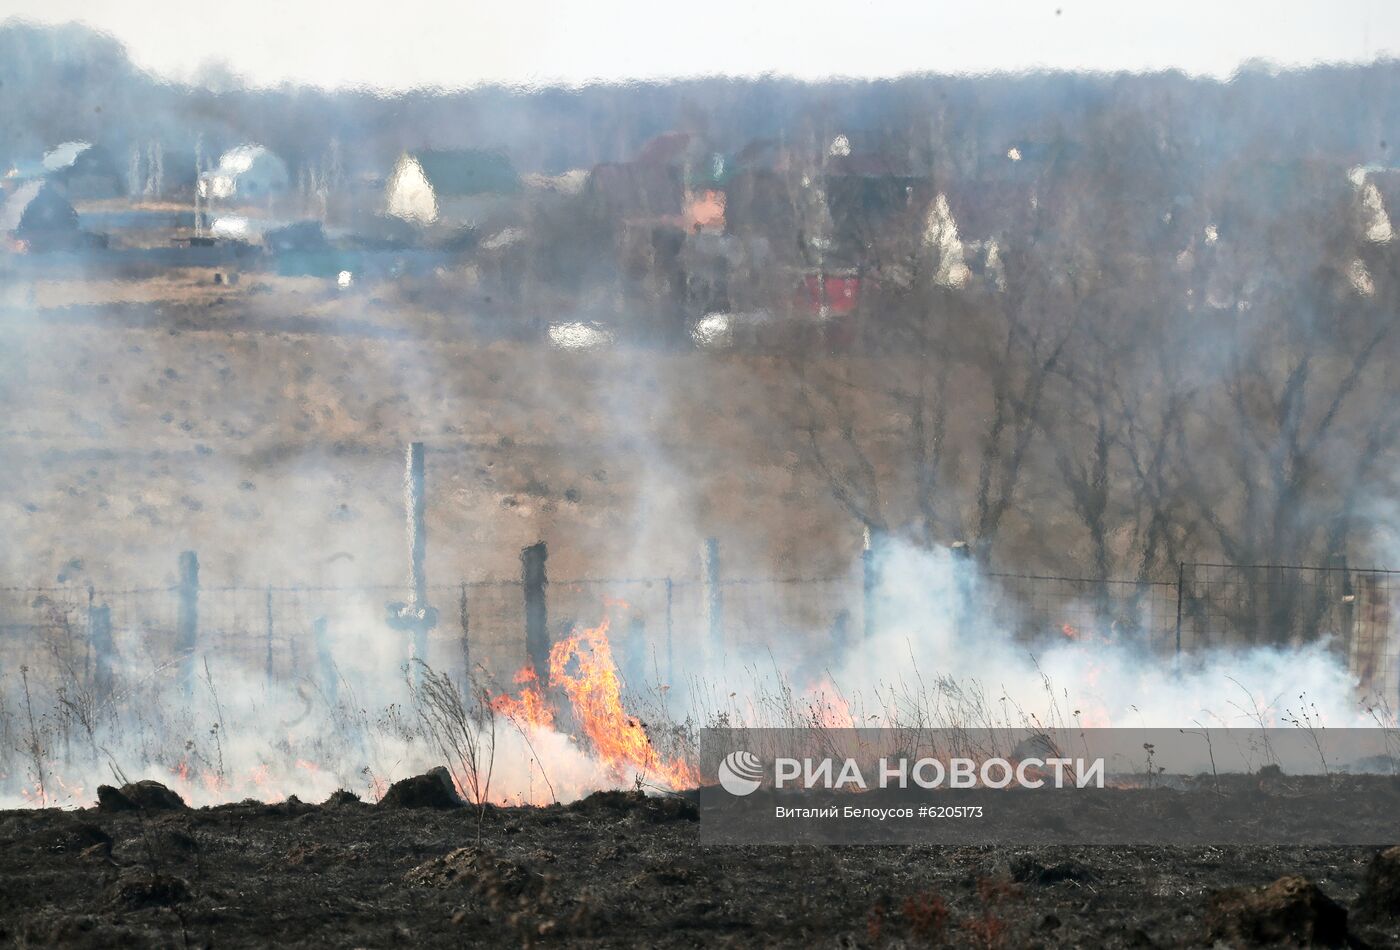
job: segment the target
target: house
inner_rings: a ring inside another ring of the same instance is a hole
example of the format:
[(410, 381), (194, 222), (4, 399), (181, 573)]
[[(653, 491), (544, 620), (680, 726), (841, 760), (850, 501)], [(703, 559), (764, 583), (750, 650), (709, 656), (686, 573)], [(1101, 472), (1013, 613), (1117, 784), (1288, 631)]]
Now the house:
[(321, 221), (311, 220), (303, 220), (266, 231), (263, 235), (263, 245), (271, 252), (280, 253), (310, 250), (321, 250), (329, 245)]
[(730, 174), (725, 186), (726, 200), (725, 214), (727, 230), (747, 242), (760, 243), (777, 251), (785, 263), (795, 263), (801, 220), (800, 200), (802, 195), (801, 176), (793, 168), (790, 154), (774, 140), (758, 140), (744, 147), (730, 163)]
[(755, 168), (741, 170), (732, 178), (726, 191), (726, 220), (731, 231), (744, 236), (764, 236), (778, 243), (788, 243), (798, 228), (798, 216), (797, 203), (794, 196), (798, 188), (784, 173), (768, 169)]
[(700, 156), (698, 161), (688, 162), (685, 169), (684, 219), (687, 230), (693, 232), (723, 232), (726, 228), (727, 187), (730, 177), (730, 162), (718, 152)]
[(849, 267), (858, 267), (866, 262), (874, 246), (903, 239), (911, 243), (920, 232), (932, 192), (930, 178), (915, 174), (906, 164), (881, 153), (847, 152), (843, 150), (829, 157), (825, 165), (823, 177), (825, 203), (830, 224), (828, 259)]
[(158, 154), (159, 160), (155, 169), (147, 168), (148, 173), (153, 171), (159, 174), (147, 182), (137, 182), (149, 194), (166, 197), (192, 197), (200, 183), (197, 162), (197, 153), (192, 149), (162, 148)]
[(45, 172), (41, 163), (32, 161), (12, 161), (5, 164), (0, 172), (0, 194), (7, 195), (11, 194), (27, 184), (45, 179)]
[(696, 228), (687, 235), (680, 262), (685, 278), (684, 301), (689, 312), (699, 314), (730, 311), (734, 306), (731, 288), (735, 274), (742, 263), (744, 249), (736, 238), (718, 231)]
[(387, 214), (422, 225), (439, 224), (461, 227), (478, 227), (502, 211), (510, 198), (521, 191), (521, 181), (508, 157), (500, 152), (484, 150), (429, 151), (401, 155), (386, 186), (385, 199)]
[(590, 174), (584, 193), (593, 212), (602, 220), (618, 223), (634, 220), (668, 220), (679, 227), (684, 207), (684, 184), (682, 170), (673, 166), (635, 163), (607, 163), (596, 165)]
[(859, 337), (861, 295), (866, 289), (866, 281), (856, 269), (804, 273), (794, 303), (794, 312), (816, 321), (821, 326), (828, 346), (843, 350), (855, 345)]
[[(17, 231), (22, 217), (29, 206), (35, 199), (45, 184), (42, 179), (20, 179), (16, 177), (6, 190), (0, 203), (0, 233), (12, 235)], [(76, 211), (74, 217), (76, 221)]]
[(528, 189), (541, 192), (551, 192), (562, 195), (578, 195), (582, 193), (588, 179), (589, 173), (587, 169), (572, 169), (561, 174), (553, 175), (538, 173), (529, 173), (521, 176), (521, 184)]
[(11, 239), (22, 249), (33, 251), (75, 250), (101, 241), (83, 233), (80, 228), (78, 213), (53, 183), (41, 180), (33, 180), (15, 189), (0, 206), (0, 233)]
[(590, 173), (584, 189), (595, 214), (605, 220), (622, 225), (663, 224), (691, 233), (699, 231), (722, 232), (725, 228), (726, 188), (731, 166), (725, 156), (707, 150), (698, 137), (689, 133), (672, 131), (660, 134), (644, 144), (632, 162), (598, 164)]
[(1391, 214), (1400, 208), (1400, 169), (1373, 165), (1355, 167), (1348, 172), (1348, 179), (1355, 189), (1359, 227), (1366, 240), (1372, 243), (1390, 243), (1395, 235)]
[(264, 202), (287, 193), (291, 186), (291, 179), (285, 162), (262, 145), (244, 144), (224, 152), (215, 167), (201, 174), (197, 191), (201, 198), (245, 203)]
[(107, 199), (123, 195), (126, 189), (124, 180), (110, 154), (102, 147), (76, 141), (62, 144), (46, 153), (41, 163), (46, 179), (58, 185), (69, 200)]

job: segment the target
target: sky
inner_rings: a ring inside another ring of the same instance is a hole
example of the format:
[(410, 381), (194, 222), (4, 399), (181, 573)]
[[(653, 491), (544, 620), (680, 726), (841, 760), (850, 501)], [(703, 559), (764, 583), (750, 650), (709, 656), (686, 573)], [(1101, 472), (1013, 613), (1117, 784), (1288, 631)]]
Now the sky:
[(1143, 71), (1173, 68), (1225, 78), (1246, 61), (1260, 59), (1285, 66), (1327, 62), (1358, 62), (1400, 52), (1400, 2), (1393, 0), (1180, 0), (1148, 3), (1134, 0), (872, 0), (861, 2), (766, 0), (352, 0), (0, 0), (0, 20), (12, 16), (38, 22), (81, 21), (121, 39), (139, 65), (166, 77), (190, 80), (228, 69), (253, 86), (290, 82), (328, 87), (369, 86), (390, 90), (427, 86), (464, 87), (486, 83), (541, 84), (773, 73), (807, 79), (837, 76), (886, 77), (917, 72), (962, 73), (1040, 68)]

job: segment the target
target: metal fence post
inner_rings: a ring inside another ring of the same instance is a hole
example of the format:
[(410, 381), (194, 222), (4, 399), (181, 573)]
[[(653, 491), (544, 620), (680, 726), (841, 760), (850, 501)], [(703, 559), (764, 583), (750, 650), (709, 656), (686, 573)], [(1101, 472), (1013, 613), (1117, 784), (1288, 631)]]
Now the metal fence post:
[(721, 564), (718, 538), (711, 537), (706, 539), (702, 547), (702, 574), (704, 587), (709, 649), (716, 660), (722, 655), (724, 640), (723, 595), (721, 585)]
[(873, 638), (878, 628), (877, 603), (879, 584), (879, 569), (878, 558), (880, 553), (877, 549), (871, 530), (867, 525), (864, 532), (863, 550), (861, 555), (862, 567), (863, 627), (864, 638), (868, 641)]
[(196, 551), (183, 551), (179, 557), (179, 573), (177, 627), (177, 648), (180, 656), (179, 665), (180, 687), (187, 696), (192, 693), (194, 677), (198, 632), (199, 566)]
[(547, 550), (544, 540), (523, 549), (521, 553), (522, 575), (522, 584), (524, 595), (526, 653), (541, 686), (548, 683), (550, 642), (548, 633), (546, 592), (547, 580), (546, 570)]
[(1182, 640), (1182, 623), (1184, 588), (1184, 562), (1179, 562), (1177, 583), (1176, 600), (1175, 643), (1175, 653), (1178, 660), (1181, 654)]
[(424, 443), (414, 442), (407, 447), (404, 485), (409, 555), (408, 600), (387, 604), (387, 620), (391, 627), (405, 631), (409, 636), (407, 667), (415, 687), (420, 684), (427, 660), (429, 631), (436, 626), (437, 610), (427, 604), (427, 588), (425, 572), (426, 541), (425, 498), (426, 485)]
[(633, 613), (629, 619), (626, 646), (622, 662), (623, 683), (640, 693), (646, 678), (647, 652), (648, 645), (645, 618), (639, 614)]
[[(425, 505), (426, 485), (424, 447), (422, 442), (412, 442), (407, 452), (406, 475), (406, 503), (408, 518), (408, 538), (410, 553), (409, 586), (414, 605), (421, 610), (427, 607), (425, 570), (426, 550), (426, 528)], [(426, 662), (428, 622), (413, 624), (410, 661)]]
[(330, 706), (335, 707), (338, 701), (338, 684), (333, 656), (329, 640), (327, 618), (322, 615), (313, 620), (313, 638), (323, 692)]
[(94, 658), (94, 673), (93, 684), (95, 697), (100, 703), (109, 700), (112, 692), (113, 645), (111, 631), (111, 616), (110, 607), (104, 603), (99, 606), (89, 603), (89, 638)]
[(469, 683), (472, 675), (471, 653), (469, 633), (470, 629), (468, 593), (467, 584), (464, 579), (460, 584), (459, 595), (459, 611), (460, 639), (464, 676), (464, 683)]
[(273, 595), (271, 586), (266, 589), (265, 601), (266, 615), (265, 619), (266, 625), (266, 648), (265, 671), (267, 685), (271, 687), (274, 680), (273, 646), (274, 632)]
[(668, 576), (665, 580), (665, 620), (666, 650), (666, 684), (673, 688), (674, 684), (673, 624), (673, 600), (674, 588), (673, 579)]

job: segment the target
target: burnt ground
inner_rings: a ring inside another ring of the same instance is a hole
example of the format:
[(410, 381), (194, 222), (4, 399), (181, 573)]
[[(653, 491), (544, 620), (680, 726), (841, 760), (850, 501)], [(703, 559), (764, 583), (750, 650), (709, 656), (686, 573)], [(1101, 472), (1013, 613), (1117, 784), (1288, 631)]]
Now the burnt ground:
[[(1400, 922), (1357, 920), (1376, 848), (1193, 847), (701, 847), (692, 803), (611, 791), (565, 806), (488, 809), (478, 843), (476, 810), (376, 806), (347, 799), (319, 805), (242, 803), (192, 810), (0, 812), (0, 941), (18, 946), (517, 945), (678, 946), (910, 946), (943, 943), (968, 946), (1207, 946), (1222, 933), (1207, 917), (1222, 888), (1264, 886), (1285, 875), (1302, 875), (1326, 897), (1299, 898), (1294, 885), (1264, 914), (1296, 942), (1348, 941), (1353, 945), (1400, 945)], [(1255, 920), (1224, 939), (1230, 945), (1254, 943), (1276, 933)], [(1318, 922), (1317, 901), (1352, 908), (1351, 923)]]

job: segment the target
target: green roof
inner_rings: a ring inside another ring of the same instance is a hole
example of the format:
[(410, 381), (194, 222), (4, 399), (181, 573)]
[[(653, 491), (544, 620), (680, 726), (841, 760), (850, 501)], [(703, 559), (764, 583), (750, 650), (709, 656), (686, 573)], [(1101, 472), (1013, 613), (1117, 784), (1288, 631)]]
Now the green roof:
[(453, 150), (449, 151), (423, 151), (414, 155), (437, 196), (465, 196), (481, 194), (510, 194), (518, 191), (520, 187), (519, 179), (508, 156), (501, 152), (482, 150)]

